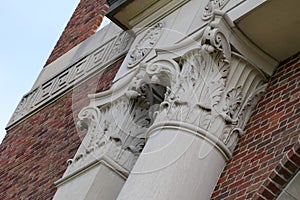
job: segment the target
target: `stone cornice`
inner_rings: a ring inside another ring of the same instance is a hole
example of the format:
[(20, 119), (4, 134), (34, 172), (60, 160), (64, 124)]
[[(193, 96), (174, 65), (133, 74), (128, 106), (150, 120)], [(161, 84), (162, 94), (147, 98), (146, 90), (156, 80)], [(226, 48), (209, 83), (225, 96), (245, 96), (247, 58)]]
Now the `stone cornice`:
[(133, 40), (132, 36), (127, 32), (122, 32), (109, 40), (103, 44), (93, 51), (85, 55), (80, 58), (75, 62), (47, 80), (42, 83), (37, 87), (33, 88), (30, 92), (24, 95), (21, 100), (11, 118), (8, 124), (6, 129), (9, 130), (10, 129), (27, 117), (32, 113), (42, 107), (46, 104), (54, 99), (59, 97), (71, 88), (76, 84), (82, 81), (93, 74), (98, 71), (104, 70), (108, 66), (109, 66), (128, 51), (130, 47)]

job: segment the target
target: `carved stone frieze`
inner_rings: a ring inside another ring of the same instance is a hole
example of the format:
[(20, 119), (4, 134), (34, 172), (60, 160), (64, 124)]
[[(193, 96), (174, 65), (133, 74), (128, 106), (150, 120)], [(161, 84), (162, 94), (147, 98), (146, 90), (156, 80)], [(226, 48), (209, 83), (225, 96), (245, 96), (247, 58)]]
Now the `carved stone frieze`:
[(150, 52), (156, 44), (158, 41), (162, 33), (163, 27), (163, 23), (160, 22), (146, 31), (145, 35), (141, 38), (133, 49), (131, 53), (130, 51), (129, 59), (127, 65), (128, 68), (131, 68), (135, 66), (143, 60)]
[(121, 33), (119, 37), (115, 40), (110, 53), (109, 56), (109, 58), (112, 58), (119, 55), (119, 54), (124, 52), (124, 50), (129, 48), (131, 45), (133, 36), (129, 32), (125, 32), (125, 31)]
[(122, 32), (121, 34), (114, 37), (109, 41), (103, 44), (98, 48), (85, 57), (68, 67), (60, 73), (50, 79), (44, 83), (39, 87), (34, 89), (23, 97), (16, 109), (7, 126), (14, 124), (30, 113), (39, 108), (44, 104), (54, 98), (63, 93), (77, 82), (82, 80), (87, 77), (93, 73), (97, 70), (101, 70), (111, 62), (119, 57), (127, 51), (128, 51), (133, 40), (132, 35), (127, 32)]
[(206, 21), (206, 20), (210, 20), (213, 16), (213, 14), (215, 10), (219, 10), (223, 8), (229, 1), (230, 0), (209, 0), (206, 6), (205, 7), (204, 12), (202, 16), (202, 19)]

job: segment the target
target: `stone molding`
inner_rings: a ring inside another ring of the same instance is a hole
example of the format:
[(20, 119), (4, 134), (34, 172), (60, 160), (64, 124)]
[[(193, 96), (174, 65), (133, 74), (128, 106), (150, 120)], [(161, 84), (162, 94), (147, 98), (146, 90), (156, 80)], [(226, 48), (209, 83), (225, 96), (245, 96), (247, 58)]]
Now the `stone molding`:
[(151, 26), (156, 23), (160, 21), (174, 11), (183, 6), (191, 0), (157, 0), (156, 3), (148, 8), (146, 13), (141, 13), (134, 17), (135, 18), (130, 19), (130, 24), (133, 26), (138, 27), (142, 27)]
[(38, 87), (31, 90), (28, 94), (24, 95), (17, 107), (10, 120), (7, 126), (8, 129), (19, 122), (31, 113), (38, 109), (48, 102), (62, 94), (76, 84), (81, 81), (85, 79), (94, 73), (100, 70), (104, 69), (111, 64), (117, 59), (126, 53), (129, 49), (133, 40), (131, 34), (127, 32), (122, 32), (121, 34), (117, 35), (105, 43), (89, 54), (85, 56), (53, 77), (43, 83)]
[(106, 156), (103, 156), (97, 160), (94, 160), (94, 162), (91, 162), (83, 168), (79, 168), (75, 171), (71, 173), (65, 175), (60, 179), (56, 181), (55, 182), (54, 184), (58, 187), (66, 183), (70, 180), (90, 169), (94, 167), (102, 164), (109, 168), (114, 172), (119, 175), (122, 179), (126, 180), (128, 176), (128, 173), (111, 159), (110, 158)]
[(256, 192), (254, 198), (252, 198), (256, 200), (261, 199), (279, 199), (277, 200), (285, 199), (284, 197), (284, 193), (288, 186), (292, 182), (293, 178), (299, 174), (300, 164), (300, 141), (298, 140), (288, 152), (284, 154), (284, 155), (280, 160), (277, 165), (269, 174), (269, 175)]

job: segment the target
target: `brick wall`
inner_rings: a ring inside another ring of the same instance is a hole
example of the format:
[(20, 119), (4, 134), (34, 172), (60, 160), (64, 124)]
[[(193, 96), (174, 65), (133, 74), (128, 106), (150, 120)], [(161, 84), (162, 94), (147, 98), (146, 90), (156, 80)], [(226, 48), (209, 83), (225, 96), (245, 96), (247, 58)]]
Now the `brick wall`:
[(257, 106), (256, 110), (253, 114), (246, 127), (246, 133), (239, 141), (234, 153), (233, 157), (227, 164), (218, 182), (211, 199), (219, 200), (224, 199), (275, 199), (293, 176), (299, 170), (300, 164), (300, 139), (299, 141), (300, 130), (300, 55), (298, 54), (285, 61), (285, 62), (278, 67), (274, 74), (270, 79), (268, 88), (266, 93)]
[(106, 5), (106, 0), (81, 0), (74, 12), (66, 27), (63, 32), (56, 44), (49, 57), (45, 65), (46, 66), (52, 62), (83, 41), (95, 33), (95, 32), (100, 25), (105, 14), (108, 8), (107, 3)]
[(66, 161), (74, 156), (79, 146), (84, 135), (78, 132), (75, 125), (78, 120), (77, 116), (80, 110), (89, 103), (87, 94), (93, 93), (105, 90), (109, 88), (113, 79), (121, 64), (122, 59), (102, 73), (97, 74), (65, 94), (33, 115), (17, 126), (9, 130), (0, 147), (0, 200), (23, 199), (52, 199), (55, 193), (56, 189), (54, 182), (61, 178), (67, 166)]

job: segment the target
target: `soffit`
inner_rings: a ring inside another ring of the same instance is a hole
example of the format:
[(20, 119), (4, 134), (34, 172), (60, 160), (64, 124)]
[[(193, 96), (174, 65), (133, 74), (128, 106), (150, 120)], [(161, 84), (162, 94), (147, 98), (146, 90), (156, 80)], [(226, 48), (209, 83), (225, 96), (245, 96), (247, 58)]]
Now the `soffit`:
[(106, 16), (112, 21), (124, 29), (131, 29), (137, 25), (141, 25), (140, 22), (145, 22), (142, 25), (148, 25), (158, 20), (174, 10), (178, 7), (190, 0), (146, 0), (148, 1), (142, 0), (116, 0), (112, 1), (110, 7)]
[(299, 37), (300, 27), (300, 11), (299, 13), (300, 1), (298, 0), (270, 0), (267, 1), (257, 8), (253, 10), (245, 16), (238, 20), (236, 23), (240, 30), (253, 42), (260, 48), (275, 59), (281, 61), (285, 59), (298, 52), (300, 48), (300, 41)]

